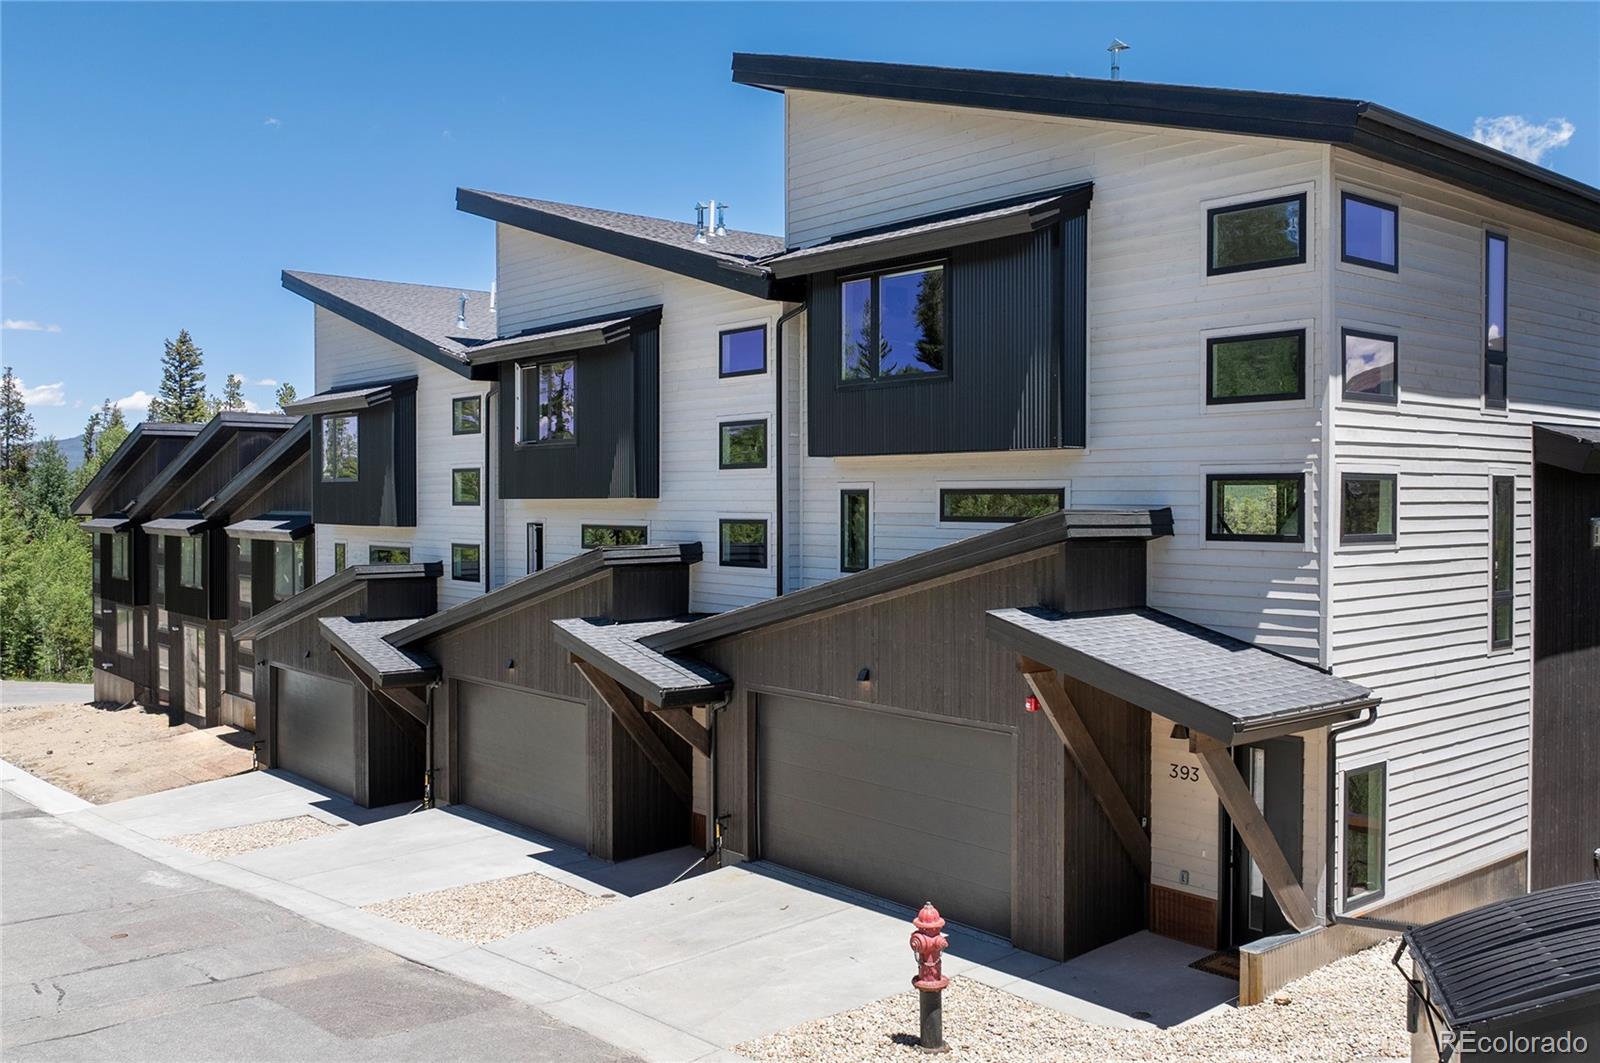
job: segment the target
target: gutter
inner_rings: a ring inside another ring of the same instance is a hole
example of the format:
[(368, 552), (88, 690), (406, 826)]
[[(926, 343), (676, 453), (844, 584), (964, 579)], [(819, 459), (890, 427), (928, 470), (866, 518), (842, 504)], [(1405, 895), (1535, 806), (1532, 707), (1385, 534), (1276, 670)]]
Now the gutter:
[(1415, 924), (1364, 916), (1347, 916), (1339, 913), (1336, 897), (1335, 842), (1338, 818), (1337, 793), (1337, 739), (1343, 735), (1372, 725), (1377, 720), (1377, 704), (1368, 707), (1366, 718), (1341, 728), (1329, 727), (1326, 754), (1325, 802), (1326, 814), (1325, 845), (1325, 916), (1327, 926), (1344, 925), (1389, 933), (1403, 933), (1414, 928)]
[(784, 424), (783, 415), (785, 395), (784, 358), (784, 326), (791, 319), (806, 311), (807, 305), (802, 303), (778, 317), (776, 328), (775, 363), (775, 394), (773, 448), (775, 475), (775, 518), (774, 536), (776, 549), (775, 580), (775, 596), (782, 596), (785, 592), (784, 484), (785, 474), (783, 454)]
[(484, 396), (480, 417), (484, 439), (484, 457), (481, 490), (484, 506), (484, 530), (481, 556), (482, 568), (483, 594), (492, 591), (492, 529), (494, 506), (494, 486), (496, 481), (491, 469), (494, 435), (492, 420), (499, 393), (499, 383), (497, 377)]

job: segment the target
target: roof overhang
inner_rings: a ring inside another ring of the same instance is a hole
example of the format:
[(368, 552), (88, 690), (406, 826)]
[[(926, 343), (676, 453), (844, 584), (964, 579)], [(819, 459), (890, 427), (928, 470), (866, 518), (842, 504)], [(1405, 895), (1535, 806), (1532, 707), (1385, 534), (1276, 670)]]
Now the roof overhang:
[(768, 260), (765, 264), (780, 278), (853, 268), (893, 258), (903, 258), (983, 241), (1034, 232), (1064, 218), (1079, 216), (1088, 210), (1094, 186), (1087, 183), (1049, 192), (1037, 193), (924, 217), (866, 231), (843, 235), (818, 245), (789, 252)]
[(206, 518), (197, 514), (162, 518), (145, 522), (140, 526), (147, 535), (172, 535), (191, 536), (204, 531), (207, 525)]
[(284, 270), (280, 276), (282, 287), (308, 301), (456, 373), (468, 375), (468, 366), (460, 357), (415, 332), (308, 281), (292, 271)]
[(103, 464), (74, 500), (73, 511), (74, 515), (87, 516), (110, 488), (126, 471), (135, 458), (157, 439), (165, 438), (188, 439), (197, 435), (202, 429), (202, 425), (189, 423), (178, 424), (155, 422), (143, 422), (132, 429), (119, 447)]
[(257, 518), (236, 522), (227, 526), (224, 531), (228, 537), (238, 539), (257, 539), (279, 541), (290, 541), (302, 539), (312, 534), (315, 527), (310, 513), (286, 513), (282, 514), (271, 514)]
[(332, 413), (353, 412), (371, 408), (390, 401), (398, 391), (415, 390), (417, 377), (408, 377), (372, 384), (351, 386), (319, 393), (291, 403), (284, 407), (285, 412), (298, 415), (316, 415)]
[(182, 482), (210, 460), (241, 431), (289, 431), (295, 424), (292, 418), (277, 413), (253, 413), (229, 411), (213, 415), (174, 458), (144, 487), (128, 510), (129, 514), (138, 519), (161, 507)]
[(589, 663), (655, 708), (681, 708), (720, 702), (732, 688), (732, 681), (725, 674), (700, 662), (655, 651), (644, 645), (640, 639), (683, 628), (687, 622), (680, 620), (622, 623), (578, 618), (552, 620), (554, 641), (576, 658)]
[(441, 672), (437, 662), (425, 654), (400, 649), (387, 640), (386, 636), (402, 629), (414, 621), (368, 621), (354, 618), (325, 617), (318, 620), (322, 635), (349, 663), (358, 668), (374, 687), (405, 687), (423, 685), (438, 678)]
[(542, 357), (600, 347), (626, 339), (639, 332), (659, 326), (662, 307), (657, 305), (645, 308), (539, 327), (476, 346), (468, 354), (469, 361), (474, 366)]
[(1600, 425), (1576, 426), (1535, 423), (1533, 430), (1534, 461), (1587, 475), (1600, 474)]
[(210, 519), (226, 520), (233, 506), (242, 499), (247, 499), (286, 471), (308, 451), (311, 423), (310, 418), (301, 418), (225, 485), (201, 507), (201, 511)]
[(375, 564), (351, 566), (244, 620), (229, 630), (235, 640), (251, 640), (267, 636), (307, 616), (355, 588), (358, 583), (387, 580), (437, 579), (442, 576), (442, 562), (432, 562), (397, 564)]
[(1330, 143), (1465, 187), (1494, 199), (1593, 231), (1600, 231), (1600, 190), (1376, 104), (1350, 99), (1072, 77), (735, 52), (732, 65), (734, 82), (775, 91), (798, 90), (1021, 113), (1161, 126)]
[(88, 532), (102, 534), (116, 534), (127, 530), (133, 523), (130, 517), (120, 514), (89, 519), (82, 522), (79, 527)]

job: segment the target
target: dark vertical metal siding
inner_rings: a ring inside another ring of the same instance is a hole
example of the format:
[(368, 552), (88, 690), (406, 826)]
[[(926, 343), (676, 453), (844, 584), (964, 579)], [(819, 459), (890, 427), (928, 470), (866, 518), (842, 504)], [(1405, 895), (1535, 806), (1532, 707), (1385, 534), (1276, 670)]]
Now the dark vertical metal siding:
[(1064, 220), (1061, 226), (1062, 284), (1061, 323), (1062, 331), (1061, 446), (1082, 447), (1087, 446), (1087, 359), (1088, 337), (1087, 327), (1088, 215), (1083, 214)]
[(323, 481), (321, 472), (323, 414), (314, 417), (311, 435), (310, 472), (313, 499), (312, 512), (316, 522), (365, 526), (414, 526), (416, 521), (416, 448), (415, 391), (398, 386), (390, 401), (358, 412), (358, 478), (354, 483)]
[(633, 497), (657, 498), (660, 492), (659, 455), (660, 441), (659, 328), (651, 328), (633, 336), (635, 404), (635, 482), (633, 486)]

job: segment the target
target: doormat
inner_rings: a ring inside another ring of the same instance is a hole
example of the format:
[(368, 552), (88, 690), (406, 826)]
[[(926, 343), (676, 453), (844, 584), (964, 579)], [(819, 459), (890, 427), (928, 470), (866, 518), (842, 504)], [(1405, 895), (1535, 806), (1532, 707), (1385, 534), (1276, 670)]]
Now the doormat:
[(1214, 952), (1191, 963), (1189, 967), (1211, 974), (1238, 981), (1240, 974), (1239, 954), (1237, 949), (1232, 949)]

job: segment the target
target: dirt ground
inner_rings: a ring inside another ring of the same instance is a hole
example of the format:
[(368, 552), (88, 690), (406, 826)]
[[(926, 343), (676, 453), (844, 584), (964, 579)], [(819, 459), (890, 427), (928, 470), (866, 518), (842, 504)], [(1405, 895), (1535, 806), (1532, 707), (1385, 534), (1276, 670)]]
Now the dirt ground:
[(0, 757), (19, 767), (93, 803), (102, 804), (241, 773), (252, 769), (251, 734), (227, 727), (200, 729), (185, 723), (174, 725), (167, 713), (134, 706), (120, 709), (84, 704), (57, 704), (9, 708), (0, 714)]

